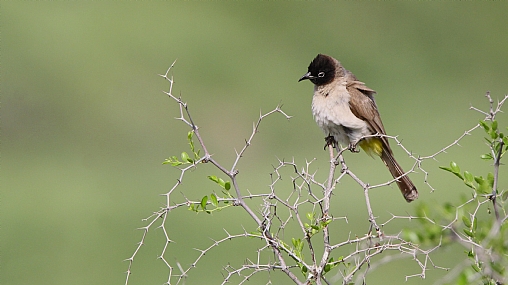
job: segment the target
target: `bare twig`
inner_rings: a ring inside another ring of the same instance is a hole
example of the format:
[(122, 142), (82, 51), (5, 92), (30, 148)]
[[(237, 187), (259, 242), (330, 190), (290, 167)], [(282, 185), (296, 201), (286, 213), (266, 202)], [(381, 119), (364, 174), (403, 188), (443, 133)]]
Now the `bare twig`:
[[(261, 240), (262, 244), (250, 259), (246, 253), (244, 264), (238, 265), (227, 264), (223, 268), (222, 284), (231, 283), (244, 284), (259, 273), (282, 272), (295, 285), (348, 283), (355, 279), (356, 284), (365, 284), (367, 275), (385, 264), (401, 258), (408, 258), (422, 269), (405, 276), (406, 280), (412, 277), (424, 278), (429, 267), (444, 270), (449, 270), (436, 264), (430, 256), (442, 246), (441, 239), (438, 244), (429, 248), (413, 243), (402, 232), (391, 234), (384, 227), (395, 220), (408, 223), (417, 220), (439, 227), (444, 232), (450, 232), (461, 245), (474, 248), (478, 253), (478, 260), (485, 263), (497, 257), (489, 258), (488, 243), (480, 243), (458, 231), (457, 224), (461, 218), (461, 210), (472, 206), (471, 219), (475, 218), (481, 207), (489, 202), (488, 197), (473, 197), (457, 207), (455, 216), (449, 223), (441, 224), (426, 216), (401, 215), (394, 213), (385, 222), (378, 222), (369, 196), (370, 190), (388, 186), (404, 176), (419, 171), (424, 172), (424, 182), (434, 191), (428, 180), (429, 172), (422, 167), (424, 162), (437, 157), (453, 147), (480, 126), (480, 123), (466, 131), (450, 144), (428, 156), (417, 156), (403, 146), (397, 137), (377, 134), (365, 137), (382, 137), (394, 141), (414, 162), (412, 167), (400, 177), (375, 185), (371, 185), (349, 168), (341, 154), (348, 149), (339, 149), (334, 153), (333, 147), (329, 146), (329, 166), (325, 181), (318, 180), (313, 164), (317, 159), (306, 160), (302, 168), (294, 160), (278, 159), (270, 175), (271, 181), (267, 190), (248, 190), (238, 180), (238, 165), (251, 145), (264, 119), (279, 112), (286, 119), (292, 118), (284, 112), (279, 105), (269, 112), (261, 113), (253, 125), (251, 133), (229, 167), (212, 157), (186, 102), (179, 96), (173, 95), (174, 80), (170, 73), (176, 60), (162, 77), (169, 82), (169, 91), (163, 93), (178, 104), (180, 114), (176, 119), (188, 126), (196, 139), (203, 154), (192, 161), (177, 166), (180, 172), (173, 186), (165, 194), (165, 205), (142, 221), (147, 223), (142, 229), (143, 233), (141, 239), (130, 258), (125, 284), (129, 284), (129, 277), (132, 271), (133, 261), (141, 249), (151, 228), (160, 228), (165, 241), (158, 256), (169, 270), (166, 284), (184, 284), (186, 279), (207, 254), (230, 240)], [(225, 229), (222, 238), (211, 239), (210, 245), (195, 249), (193, 261), (187, 265), (171, 259), (173, 229), (168, 215), (177, 210), (192, 209), (198, 213), (224, 210), (228, 207), (238, 207), (247, 214), (251, 222), (243, 232), (232, 234)], [(182, 186), (185, 177), (204, 163), (214, 167), (230, 180), (232, 190), (223, 197), (214, 193), (213, 200), (187, 197), (189, 193), (183, 189), (180, 197), (173, 192)], [(363, 191), (368, 218), (364, 232), (356, 233), (357, 229), (349, 225), (348, 216), (333, 217), (330, 213), (333, 206), (331, 198), (346, 199), (345, 195), (333, 194), (340, 182), (349, 178), (360, 186)], [(490, 110), (486, 112), (470, 107), (486, 116), (488, 120), (493, 120), (508, 96), (501, 100), (495, 108), (489, 93)], [(506, 223), (508, 215), (501, 215), (495, 200), (500, 194), (495, 183), (492, 199), (498, 224)], [(501, 153), (496, 153), (495, 170), (495, 180), (497, 184)], [(340, 228), (339, 233), (349, 233), (348, 238), (337, 241), (335, 227)], [(284, 171), (290, 171), (290, 185), (281, 190), (283, 179), (288, 176)], [(486, 240), (492, 240), (499, 231), (499, 226), (489, 234)], [(339, 268), (333, 275), (329, 273), (335, 267)], [(490, 275), (498, 278), (491, 269)], [(259, 208), (252, 207), (256, 202)], [(272, 284), (270, 278), (266, 284)]]

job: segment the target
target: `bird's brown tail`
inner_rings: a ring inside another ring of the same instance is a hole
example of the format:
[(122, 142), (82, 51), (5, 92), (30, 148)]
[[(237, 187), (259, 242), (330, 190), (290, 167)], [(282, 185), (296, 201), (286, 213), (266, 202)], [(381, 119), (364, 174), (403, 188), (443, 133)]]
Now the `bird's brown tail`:
[(399, 188), (407, 202), (411, 202), (418, 198), (418, 192), (415, 186), (407, 175), (401, 176), (405, 173), (395, 159), (390, 151), (383, 148), (381, 156), (382, 161), (383, 161), (389, 170), (394, 179), (397, 179), (396, 182)]

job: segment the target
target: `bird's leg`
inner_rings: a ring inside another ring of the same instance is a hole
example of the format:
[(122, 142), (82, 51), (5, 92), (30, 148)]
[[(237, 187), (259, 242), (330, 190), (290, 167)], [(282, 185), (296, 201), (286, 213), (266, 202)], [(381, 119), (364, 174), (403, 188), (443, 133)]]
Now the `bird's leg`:
[(350, 142), (348, 146), (348, 148), (351, 152), (355, 153), (359, 153), (360, 151), (361, 150), (357, 149), (357, 146), (358, 142), (352, 143), (354, 142)]
[(338, 149), (337, 146), (338, 146), (336, 141), (335, 140), (333, 136), (329, 135), (330, 136), (325, 137), (325, 142), (324, 149), (325, 151), (327, 147), (330, 146), (334, 148)]

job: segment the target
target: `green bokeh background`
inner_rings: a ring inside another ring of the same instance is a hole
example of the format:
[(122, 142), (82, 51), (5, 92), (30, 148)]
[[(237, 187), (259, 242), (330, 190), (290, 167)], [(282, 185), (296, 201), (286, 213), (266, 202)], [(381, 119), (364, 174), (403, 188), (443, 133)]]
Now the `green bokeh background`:
[[(322, 151), (323, 135), (313, 121), (310, 110), (312, 85), (296, 82), (317, 52), (334, 56), (378, 93), (376, 98), (387, 132), (402, 139), (406, 148), (420, 155), (432, 155), (479, 121), (483, 116), (467, 109), (472, 105), (485, 110), (488, 106), (484, 94), (489, 89), (496, 100), (508, 92), (508, 17), (508, 2), (198, 2), (136, 2), (42, 1), (38, 2), (4, 1), (0, 3), (2, 172), (0, 284), (123, 284), (128, 263), (121, 261), (131, 256), (141, 237), (142, 220), (165, 203), (162, 196), (174, 183), (180, 172), (160, 162), (187, 149), (185, 124), (173, 119), (179, 114), (177, 105), (160, 91), (168, 89), (168, 83), (159, 76), (178, 58), (173, 74), (176, 82), (174, 91), (187, 101), (211, 153), (228, 168), (235, 158), (235, 148), (240, 150), (261, 110), (266, 113), (280, 103), (292, 119), (288, 121), (278, 114), (265, 120), (251, 147), (239, 165), (241, 186), (255, 192), (268, 192), (269, 175), (278, 158), (293, 159), (303, 167), (306, 160), (317, 158), (312, 167), (324, 178), (327, 166), (327, 152)], [(417, 203), (456, 201), (459, 193), (469, 193), (460, 182), (437, 168), (454, 160), (477, 175), (485, 175), (490, 164), (479, 162), (483, 134), (478, 132), (434, 161), (424, 162), (434, 193), (424, 182), (423, 172), (411, 176), (421, 192), (419, 201), (407, 205), (394, 187), (372, 192), (373, 208), (382, 221), (392, 214), (412, 214)], [(230, 209), (213, 215), (196, 215), (184, 210), (172, 213), (170, 220), (172, 238), (178, 243), (170, 247), (170, 260), (188, 264), (199, 254), (191, 248), (204, 248), (224, 236), (223, 228), (234, 234), (256, 227), (240, 209)], [(257, 241), (248, 239), (229, 243), (211, 251), (191, 274), (186, 284), (220, 284), (220, 268), (229, 263), (238, 267), (247, 257), (254, 258)], [(165, 241), (160, 230), (152, 229), (134, 264), (131, 284), (163, 284), (168, 272), (157, 257)], [(349, 217), (348, 232), (363, 235), (368, 227), (361, 189), (344, 181), (345, 194), (335, 197), (336, 212)], [(350, 168), (371, 184), (385, 181), (390, 177), (381, 162), (362, 154), (346, 154)], [(405, 276), (421, 272), (416, 264), (407, 260), (375, 270), (368, 284), (402, 284)], [(209, 165), (190, 173), (189, 182), (179, 190), (195, 200), (217, 189), (205, 176), (218, 173)], [(436, 264), (447, 267), (464, 257), (460, 248), (448, 249), (434, 255)], [(427, 279), (412, 278), (405, 284), (431, 284), (446, 273), (428, 266)], [(411, 162), (400, 149), (395, 149), (399, 161), (408, 168)], [(291, 284), (283, 276), (272, 273), (275, 284)], [(404, 222), (391, 227), (392, 232), (418, 224)], [(268, 276), (264, 273), (250, 283), (266, 284)], [(508, 124), (506, 113), (497, 118), (504, 127)]]

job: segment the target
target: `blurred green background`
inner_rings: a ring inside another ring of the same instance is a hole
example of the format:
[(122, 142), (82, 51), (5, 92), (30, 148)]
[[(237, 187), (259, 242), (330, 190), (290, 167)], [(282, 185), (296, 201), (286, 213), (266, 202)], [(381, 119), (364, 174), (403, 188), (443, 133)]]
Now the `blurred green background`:
[[(241, 186), (257, 193), (268, 191), (269, 175), (278, 158), (293, 159), (303, 167), (306, 160), (317, 158), (312, 167), (324, 178), (328, 164), (327, 152), (323, 151), (323, 135), (313, 121), (310, 109), (312, 84), (297, 82), (317, 52), (337, 57), (345, 67), (378, 92), (377, 103), (389, 135), (398, 135), (408, 149), (423, 156), (437, 152), (483, 118), (467, 108), (471, 105), (485, 110), (488, 106), (484, 94), (489, 89), (496, 100), (508, 92), (508, 17), (508, 2), (208, 2), (136, 2), (42, 1), (38, 2), (2, 1), (1, 6), (1, 171), (1, 284), (123, 284), (128, 263), (121, 261), (130, 257), (141, 237), (142, 219), (160, 208), (165, 200), (160, 194), (169, 191), (180, 172), (160, 162), (187, 149), (186, 126), (173, 118), (179, 116), (178, 106), (160, 91), (168, 89), (168, 83), (160, 77), (176, 58), (174, 94), (183, 94), (213, 157), (230, 168), (237, 149), (241, 148), (261, 110), (266, 113), (280, 103), (292, 119), (288, 121), (278, 114), (263, 121), (260, 130), (239, 166)], [(394, 186), (372, 192), (374, 210), (381, 222), (394, 214), (414, 213), (416, 204), (456, 201), (459, 193), (470, 193), (456, 178), (436, 168), (453, 160), (477, 175), (485, 175), (490, 165), (477, 157), (485, 151), (479, 131), (445, 154), (423, 164), (435, 193), (424, 182), (423, 172), (411, 176), (420, 191), (420, 200), (408, 205)], [(256, 228), (240, 209), (230, 209), (210, 216), (182, 210), (174, 213), (169, 220), (175, 245), (170, 246), (167, 260), (187, 265), (199, 254), (191, 248), (204, 248), (224, 236), (223, 227), (233, 234)], [(228, 264), (238, 266), (247, 258), (255, 258), (256, 240), (238, 240), (211, 251), (191, 274), (186, 284), (220, 284), (220, 268)], [(160, 230), (152, 229), (133, 266), (132, 284), (163, 284), (168, 272), (157, 257), (165, 241)], [(347, 215), (350, 220), (346, 230), (363, 236), (368, 227), (362, 191), (350, 181), (343, 181), (348, 194), (340, 196), (340, 187), (335, 198), (337, 215)], [(365, 155), (346, 154), (350, 168), (366, 181), (377, 184), (391, 178), (382, 163)], [(373, 271), (368, 284), (403, 284), (404, 276), (421, 272), (416, 263), (406, 260)], [(218, 173), (207, 164), (189, 175), (189, 182), (179, 190), (195, 200), (218, 189), (205, 176)], [(435, 255), (435, 263), (446, 268), (463, 256), (461, 248), (445, 250)], [(430, 284), (446, 273), (429, 267), (426, 279), (412, 278), (405, 284)], [(401, 164), (408, 168), (412, 161), (399, 149), (394, 149)], [(417, 227), (417, 223), (404, 222), (388, 229), (398, 233), (401, 227)], [(272, 273), (275, 284), (291, 284), (282, 276)], [(268, 275), (263, 274), (251, 284), (266, 284)], [(506, 126), (508, 121), (505, 113), (497, 119)]]

